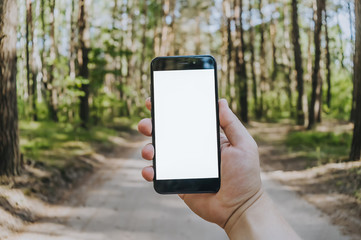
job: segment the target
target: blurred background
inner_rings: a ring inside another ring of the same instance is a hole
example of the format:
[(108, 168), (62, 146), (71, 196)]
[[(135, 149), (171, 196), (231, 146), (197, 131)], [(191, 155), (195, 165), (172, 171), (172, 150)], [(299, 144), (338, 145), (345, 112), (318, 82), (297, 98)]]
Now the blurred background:
[[(315, 107), (318, 123), (324, 118), (334, 118), (347, 121), (351, 120), (354, 35), (354, 6), (352, 1), (328, 1), (323, 11), (322, 19), (317, 20), (317, 1), (302, 1), (292, 6), (290, 0), (276, 1), (243, 1), (242, 7), (239, 1), (167, 1), (129, 1), (67, 0), (61, 1), (30, 0), (18, 2), (17, 55), (17, 77), (19, 118), (25, 120), (45, 120), (57, 122), (77, 122), (82, 121), (86, 124), (101, 124), (117, 117), (145, 117), (144, 99), (149, 96), (149, 63), (155, 56), (212, 54), (217, 60), (220, 91), (220, 97), (227, 98), (235, 112), (240, 114), (242, 109), (248, 106), (247, 113), (242, 119), (245, 123), (249, 120), (277, 121), (287, 118), (299, 123), (303, 121), (300, 116), (307, 121), (312, 90), (312, 73), (318, 60)], [(298, 104), (299, 85), (303, 85), (302, 109)], [(293, 23), (294, 13), (291, 7), (298, 8), (298, 22)], [(320, 24), (321, 29), (317, 30), (315, 23)], [(80, 118), (79, 107), (84, 116)], [(299, 71), (300, 81), (296, 78)]]

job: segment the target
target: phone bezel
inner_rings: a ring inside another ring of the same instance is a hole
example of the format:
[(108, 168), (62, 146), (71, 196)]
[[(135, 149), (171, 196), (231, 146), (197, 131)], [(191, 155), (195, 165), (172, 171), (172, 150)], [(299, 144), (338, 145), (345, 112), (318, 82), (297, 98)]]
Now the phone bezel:
[[(217, 193), (220, 187), (221, 169), (220, 138), (219, 120), (218, 97), (217, 70), (217, 65), (215, 59), (209, 55), (197, 55), (195, 56), (180, 56), (158, 57), (153, 59), (151, 63), (151, 97), (152, 109), (151, 114), (153, 127), (152, 136), (152, 143), (154, 147), (154, 156), (153, 160), (154, 174), (154, 178), (153, 183), (155, 191), (161, 194), (167, 194), (200, 193)], [(218, 173), (218, 178), (181, 179), (161, 180), (156, 180), (156, 155), (155, 136), (156, 126), (154, 120), (154, 110), (156, 106), (154, 106), (154, 94), (153, 73), (154, 71), (177, 70), (191, 70), (194, 69), (214, 69), (215, 98), (217, 131)]]

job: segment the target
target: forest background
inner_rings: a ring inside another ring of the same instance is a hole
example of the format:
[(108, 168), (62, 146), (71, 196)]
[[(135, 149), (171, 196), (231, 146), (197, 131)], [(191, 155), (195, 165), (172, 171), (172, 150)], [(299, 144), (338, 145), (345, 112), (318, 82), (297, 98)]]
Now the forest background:
[[(1, 73), (0, 124), (1, 130), (0, 173), (7, 176), (21, 174), (24, 165), (54, 168), (66, 175), (73, 158), (91, 154), (95, 143), (109, 144), (109, 137), (114, 136), (118, 130), (128, 129), (140, 119), (151, 115), (145, 108), (144, 100), (150, 95), (150, 61), (157, 56), (210, 54), (216, 58), (218, 65), (219, 96), (228, 100), (232, 109), (244, 123), (251, 127), (253, 123), (273, 123), (279, 126), (292, 126), (284, 143), (289, 151), (297, 151), (305, 160), (304, 168), (330, 163), (356, 161), (360, 159), (361, 137), (360, 1), (298, 0), (216, 0), (212, 1), (168, 0), (111, 0), (107, 1), (95, 0), (1, 0), (0, 5), (0, 45)], [(354, 197), (361, 198), (361, 186), (357, 181), (351, 192)], [(360, 178), (361, 172), (359, 167), (354, 170)]]

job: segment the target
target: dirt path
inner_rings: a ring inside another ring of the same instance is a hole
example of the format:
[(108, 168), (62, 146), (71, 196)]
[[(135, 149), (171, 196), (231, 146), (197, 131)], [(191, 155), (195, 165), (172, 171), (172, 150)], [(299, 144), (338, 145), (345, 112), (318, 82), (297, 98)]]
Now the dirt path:
[[(288, 124), (279, 124), (261, 123), (253, 122), (249, 128), (253, 136), (255, 136), (259, 146), (261, 165), (265, 179), (264, 183), (270, 194), (288, 220), (304, 239), (360, 239), (361, 235), (361, 205), (356, 198), (351, 195), (340, 186), (340, 182), (345, 183), (345, 186), (355, 184), (356, 178), (355, 174), (350, 174), (350, 169), (361, 167), (361, 162), (348, 162), (332, 163), (311, 167), (308, 160), (299, 156), (297, 152), (289, 151), (284, 144), (285, 139), (289, 131), (298, 130), (303, 130), (299, 127)], [(349, 131), (351, 126), (326, 122), (318, 126), (318, 131), (345, 131)], [(335, 125), (338, 126), (336, 130)]]
[[(57, 206), (49, 206), (43, 210), (43, 220), (25, 227), (21, 233), (7, 239), (34, 239), (38, 240), (45, 239), (98, 239), (176, 239), (228, 239), (221, 228), (213, 224), (207, 223), (191, 212), (177, 196), (162, 196), (155, 193), (151, 184), (144, 181), (140, 174), (140, 169), (148, 164), (140, 158), (140, 149), (147, 141), (141, 140), (129, 144), (130, 151), (110, 153), (104, 161), (104, 166), (81, 187), (74, 192), (67, 202)], [(265, 188), (275, 202), (281, 212), (303, 239), (342, 239), (350, 239), (342, 235), (338, 227), (333, 226), (327, 216), (303, 199), (290, 187), (285, 186), (274, 180), (270, 172), (264, 172), (262, 176)], [(264, 149), (260, 146), (261, 153), (269, 148)]]
[(272, 175), (263, 172), (262, 175), (263, 186), (276, 204), (281, 213), (299, 235), (302, 239), (313, 240), (342, 240), (351, 239), (351, 238), (343, 235), (339, 226), (332, 225), (330, 218), (314, 206), (309, 203), (302, 198), (290, 187), (281, 184), (272, 178)]
[(157, 240), (166, 239), (182, 240), (187, 239), (227, 239), (222, 229), (215, 225), (204, 221), (190, 211), (178, 196), (162, 196), (155, 193), (151, 184), (144, 181), (139, 171), (148, 164), (140, 158), (140, 148), (147, 142), (143, 140), (135, 143), (132, 151), (125, 156), (120, 155), (108, 158), (103, 168), (98, 171), (94, 176), (71, 197), (69, 201), (62, 206), (51, 207), (48, 218), (41, 222), (27, 226), (22, 233), (8, 239), (38, 239), (65, 239), (69, 240), (82, 239), (86, 240), (115, 239), (153, 239)]

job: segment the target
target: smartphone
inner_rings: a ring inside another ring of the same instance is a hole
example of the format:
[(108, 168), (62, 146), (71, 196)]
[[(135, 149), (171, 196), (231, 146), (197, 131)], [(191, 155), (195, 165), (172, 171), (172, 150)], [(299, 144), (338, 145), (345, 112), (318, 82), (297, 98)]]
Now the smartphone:
[(155, 191), (162, 194), (183, 193), (213, 193), (218, 192), (220, 185), (220, 144), (218, 106), (218, 95), (216, 61), (212, 56), (206, 55), (198, 56), (183, 56), (157, 57), (151, 61), (151, 82), (152, 122), (153, 126), (152, 135), (152, 140), (155, 151), (153, 162), (154, 172), (154, 187)]

